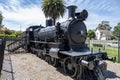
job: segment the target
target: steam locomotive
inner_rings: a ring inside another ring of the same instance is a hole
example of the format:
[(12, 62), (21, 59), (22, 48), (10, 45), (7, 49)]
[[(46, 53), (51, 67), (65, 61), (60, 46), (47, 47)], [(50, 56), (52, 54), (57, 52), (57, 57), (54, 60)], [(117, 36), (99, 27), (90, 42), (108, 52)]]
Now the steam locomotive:
[(24, 48), (29, 51), (48, 62), (50, 64), (54, 66), (62, 66), (66, 74), (76, 79), (85, 80), (105, 80), (104, 74), (103, 74), (107, 67), (107, 63), (102, 60), (113, 60), (113, 58), (110, 58), (108, 57), (106, 52), (101, 52), (100, 50), (96, 52), (91, 49), (91, 51), (85, 43), (87, 35), (87, 29), (85, 24), (84, 23), (88, 16), (88, 14), (87, 10), (84, 10), (81, 12), (76, 13), (75, 11), (77, 7), (73, 5), (67, 7), (68, 11), (68, 18), (65, 22), (59, 23), (59, 22), (55, 25), (51, 24), (54, 22), (51, 19), (47, 20), (46, 21), (46, 27), (39, 25), (41, 26), (30, 26), (29, 29), (28, 27), (24, 33), (25, 37), (25, 38), (23, 42), (27, 44), (26, 45)]

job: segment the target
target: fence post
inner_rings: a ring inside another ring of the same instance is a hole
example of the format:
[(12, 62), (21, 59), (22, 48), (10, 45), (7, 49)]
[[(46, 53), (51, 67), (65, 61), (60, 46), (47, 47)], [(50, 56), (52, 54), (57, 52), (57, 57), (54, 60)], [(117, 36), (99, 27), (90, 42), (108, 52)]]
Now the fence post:
[(3, 39), (0, 39), (0, 77), (1, 75), (2, 65), (3, 65), (4, 53), (6, 41), (4, 37)]
[(120, 37), (118, 37), (118, 63), (120, 63)]

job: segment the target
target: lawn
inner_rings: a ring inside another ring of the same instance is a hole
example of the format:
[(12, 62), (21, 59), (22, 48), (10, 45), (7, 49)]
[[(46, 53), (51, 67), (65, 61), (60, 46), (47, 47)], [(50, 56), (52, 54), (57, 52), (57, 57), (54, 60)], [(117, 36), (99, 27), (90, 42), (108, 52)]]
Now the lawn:
[(107, 52), (108, 56), (112, 57), (116, 57), (116, 61), (118, 62), (118, 48), (109, 47), (101, 48), (102, 47), (96, 47), (93, 46), (89, 47), (94, 49), (92, 50), (99, 50), (99, 48), (101, 49), (101, 51)]

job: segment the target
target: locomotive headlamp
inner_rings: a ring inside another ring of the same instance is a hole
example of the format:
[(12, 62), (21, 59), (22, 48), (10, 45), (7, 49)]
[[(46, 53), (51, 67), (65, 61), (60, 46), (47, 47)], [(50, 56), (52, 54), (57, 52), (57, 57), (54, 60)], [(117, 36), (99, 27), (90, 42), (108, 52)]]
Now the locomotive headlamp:
[(88, 18), (88, 14), (87, 10), (84, 9), (82, 12), (75, 13), (75, 15), (77, 18), (78, 19), (82, 20), (86, 20), (87, 16)]
[(84, 20), (88, 17), (88, 13), (87, 10), (84, 9), (81, 13), (81, 15)]

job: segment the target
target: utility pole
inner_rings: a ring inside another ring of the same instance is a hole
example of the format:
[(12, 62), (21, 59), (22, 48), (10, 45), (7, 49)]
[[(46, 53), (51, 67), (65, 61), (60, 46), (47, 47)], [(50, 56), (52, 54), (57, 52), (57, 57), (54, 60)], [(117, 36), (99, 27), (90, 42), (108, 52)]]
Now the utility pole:
[(107, 32), (107, 41), (108, 39), (108, 27), (106, 28)]
[(20, 24), (20, 26), (20, 34), (22, 31), (21, 32), (22, 27)]

